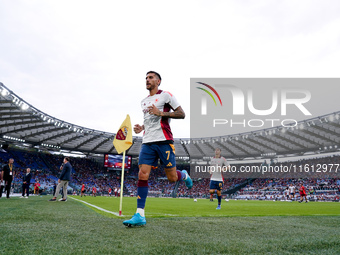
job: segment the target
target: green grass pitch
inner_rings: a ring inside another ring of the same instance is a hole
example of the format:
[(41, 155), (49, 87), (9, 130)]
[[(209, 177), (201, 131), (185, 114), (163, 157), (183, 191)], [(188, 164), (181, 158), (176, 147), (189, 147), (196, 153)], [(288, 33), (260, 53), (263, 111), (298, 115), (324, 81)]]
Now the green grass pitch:
[[(229, 200), (229, 203), (222, 199), (222, 210), (216, 210), (217, 204), (217, 198), (212, 202), (207, 199), (200, 199), (196, 202), (190, 199), (156, 198), (148, 197), (146, 204), (146, 217), (219, 217), (242, 216), (296, 216), (327, 215), (340, 216), (340, 203), (322, 202), (312, 202), (306, 203), (273, 201)], [(119, 208), (119, 198), (111, 197), (83, 197), (75, 196), (75, 198), (80, 199), (89, 203), (110, 211), (118, 212)], [(136, 210), (136, 198), (127, 197), (123, 199), (123, 215), (128, 217), (128, 218), (134, 214)]]
[[(69, 198), (67, 202), (48, 202), (48, 196), (25, 199), (13, 198), (8, 200), (3, 198), (0, 201), (0, 231), (1, 235), (0, 254), (145, 254), (340, 254), (340, 203), (316, 202), (305, 203), (272, 201), (222, 201), (222, 210), (216, 210), (217, 203), (216, 198), (213, 203), (208, 200), (198, 199), (197, 203), (191, 199), (147, 198), (146, 211), (147, 223), (146, 227), (126, 228), (121, 222), (131, 217), (136, 208), (136, 198), (124, 198), (123, 205), (123, 218), (99, 210)], [(119, 206), (119, 198), (96, 197), (88, 197), (82, 198), (75, 196), (76, 199), (81, 199), (89, 203), (110, 211), (118, 212)]]

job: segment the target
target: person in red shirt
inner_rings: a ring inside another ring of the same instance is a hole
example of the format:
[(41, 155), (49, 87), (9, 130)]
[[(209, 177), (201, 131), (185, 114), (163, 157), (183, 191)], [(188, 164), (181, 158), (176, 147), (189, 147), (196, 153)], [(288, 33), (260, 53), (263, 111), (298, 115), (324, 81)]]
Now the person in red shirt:
[(40, 185), (39, 181), (37, 180), (35, 184), (34, 185), (34, 194), (39, 195)]
[(305, 201), (306, 203), (308, 202), (307, 197), (306, 190), (304, 186), (303, 187), (303, 183), (301, 183), (300, 186), (299, 191), (300, 195), (300, 199), (299, 203), (301, 203), (305, 197)]
[(92, 192), (92, 196), (96, 197), (96, 193), (97, 191), (96, 187), (93, 187)]
[(82, 184), (81, 193), (81, 197), (84, 196), (85, 196), (85, 184)]
[(112, 189), (110, 188), (109, 187), (108, 193), (111, 198), (112, 193)]

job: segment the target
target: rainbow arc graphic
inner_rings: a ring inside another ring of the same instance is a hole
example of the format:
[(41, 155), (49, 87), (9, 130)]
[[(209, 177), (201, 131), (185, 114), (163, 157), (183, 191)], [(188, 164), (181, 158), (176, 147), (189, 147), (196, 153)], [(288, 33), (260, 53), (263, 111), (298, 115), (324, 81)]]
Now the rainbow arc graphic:
[[(222, 106), (222, 102), (220, 97), (216, 90), (211, 86), (207, 84), (201, 82), (197, 82), (197, 83), (207, 87), (208, 88), (216, 95), (219, 101), (221, 106)], [(207, 93), (213, 100), (216, 106), (217, 106), (217, 103), (213, 94), (208, 90), (204, 88), (199, 87), (195, 87)]]

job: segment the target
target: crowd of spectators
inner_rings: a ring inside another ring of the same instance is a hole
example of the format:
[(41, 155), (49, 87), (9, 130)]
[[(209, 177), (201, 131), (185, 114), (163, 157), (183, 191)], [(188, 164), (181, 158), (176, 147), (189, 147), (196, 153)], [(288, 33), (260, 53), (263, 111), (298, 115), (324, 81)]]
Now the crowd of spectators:
[(307, 198), (311, 200), (319, 200), (323, 201), (328, 200), (333, 200), (338, 201), (340, 197), (340, 179), (256, 179), (252, 183), (241, 189), (235, 194), (235, 198), (242, 199), (272, 200), (291, 200), (291, 197), (287, 198), (286, 189), (293, 185), (294, 189), (295, 189), (293, 199), (296, 200), (300, 199), (299, 190), (301, 182), (306, 189), (307, 193)]

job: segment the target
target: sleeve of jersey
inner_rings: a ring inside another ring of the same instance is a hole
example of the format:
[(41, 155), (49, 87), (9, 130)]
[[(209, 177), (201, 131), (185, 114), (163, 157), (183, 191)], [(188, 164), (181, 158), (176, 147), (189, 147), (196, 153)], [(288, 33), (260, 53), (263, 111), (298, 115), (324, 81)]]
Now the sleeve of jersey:
[(228, 167), (229, 165), (229, 164), (225, 158), (223, 158), (224, 160), (224, 165)]
[(180, 105), (175, 97), (169, 92), (165, 91), (165, 92), (168, 96), (167, 100), (166, 100), (167, 102), (165, 103), (168, 103), (172, 108), (174, 110), (180, 106)]

